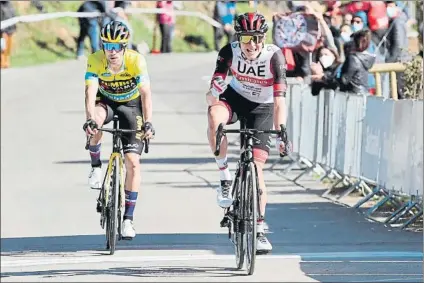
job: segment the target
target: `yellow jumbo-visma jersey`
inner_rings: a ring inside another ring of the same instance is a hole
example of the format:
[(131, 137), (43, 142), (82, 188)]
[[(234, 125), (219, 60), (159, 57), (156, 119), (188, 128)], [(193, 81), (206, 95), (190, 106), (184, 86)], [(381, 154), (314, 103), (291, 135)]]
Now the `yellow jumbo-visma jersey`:
[(124, 54), (124, 59), (122, 68), (120, 72), (113, 74), (108, 68), (106, 56), (103, 50), (100, 50), (88, 56), (87, 68), (85, 76), (85, 84), (90, 85), (94, 80), (99, 82), (99, 91), (101, 94), (114, 101), (121, 102), (125, 102), (130, 101), (139, 97), (138, 87), (143, 84), (149, 83), (149, 79), (146, 61), (143, 55), (135, 51), (127, 49)]

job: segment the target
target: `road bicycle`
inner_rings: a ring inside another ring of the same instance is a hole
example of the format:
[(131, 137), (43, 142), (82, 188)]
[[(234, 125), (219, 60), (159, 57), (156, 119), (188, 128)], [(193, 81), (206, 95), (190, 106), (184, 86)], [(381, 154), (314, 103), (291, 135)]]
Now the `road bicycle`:
[(241, 148), (240, 158), (237, 164), (235, 179), (231, 188), (231, 192), (234, 201), (230, 207), (224, 210), (224, 217), (220, 223), (221, 227), (228, 227), (228, 235), (235, 247), (236, 263), (238, 269), (242, 269), (246, 259), (246, 268), (248, 275), (253, 275), (255, 267), (257, 235), (257, 220), (260, 214), (259, 210), (260, 196), (257, 169), (253, 157), (253, 146), (261, 142), (253, 135), (262, 133), (269, 134), (276, 134), (280, 136), (284, 144), (288, 144), (286, 129), (284, 125), (280, 126), (281, 130), (264, 130), (250, 129), (246, 128), (246, 119), (240, 119), (240, 129), (224, 129), (224, 125), (220, 124), (216, 133), (216, 145), (215, 156), (219, 155), (222, 137), (229, 133), (233, 133), (240, 134)]
[[(125, 181), (124, 166), (124, 157), (122, 149), (122, 142), (123, 134), (128, 133), (144, 133), (144, 129), (139, 130), (119, 129), (118, 126), (118, 116), (114, 114), (113, 121), (113, 128), (99, 128), (96, 130), (111, 133), (113, 137), (113, 149), (109, 159), (107, 168), (97, 202), (96, 209), (99, 214), (100, 212), (100, 224), (103, 230), (106, 225), (106, 248), (112, 256), (115, 252), (117, 241), (129, 239), (122, 237), (122, 227), (123, 214), (125, 207), (125, 196), (124, 185)], [(147, 155), (149, 151), (149, 139), (143, 139), (144, 151)], [(88, 150), (89, 144), (91, 137), (88, 137), (85, 149)]]

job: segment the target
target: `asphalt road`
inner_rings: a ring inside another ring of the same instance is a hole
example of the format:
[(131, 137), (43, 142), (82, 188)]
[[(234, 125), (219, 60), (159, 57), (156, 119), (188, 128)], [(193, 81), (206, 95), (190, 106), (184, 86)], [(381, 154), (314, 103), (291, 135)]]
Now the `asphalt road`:
[[(389, 229), (378, 223), (369, 222), (353, 210), (333, 203), (318, 196), (323, 190), (312, 180), (304, 176), (303, 181), (310, 189), (297, 186), (290, 181), (298, 171), (282, 177), (277, 174), (284, 165), (280, 164), (266, 171), (269, 196), (267, 219), (270, 229), (268, 236), (274, 247), (272, 254), (258, 257), (255, 275), (249, 277), (243, 276), (244, 272), (235, 270), (234, 249), (227, 237), (227, 230), (218, 226), (224, 212), (216, 205), (215, 189), (219, 176), (206, 139), (206, 104), (204, 99), (207, 83), (201, 78), (212, 74), (216, 54), (174, 54), (147, 57), (153, 85), (154, 123), (157, 133), (149, 154), (142, 157), (142, 188), (135, 212), (135, 224), (137, 235), (134, 240), (119, 242), (115, 256), (108, 255), (104, 248), (104, 233), (99, 224), (99, 217), (95, 210), (95, 202), (98, 192), (90, 189), (86, 184), (90, 167), (88, 152), (84, 150), (85, 138), (81, 128), (84, 121), (84, 62), (73, 61), (39, 67), (6, 70), (1, 72), (1, 281), (205, 281), (354, 282), (423, 282), (423, 239), (421, 234)], [(111, 139), (107, 135), (103, 144), (102, 159), (106, 162), (111, 149)], [(231, 169), (235, 167), (237, 148), (234, 144), (230, 151)], [(275, 152), (268, 166), (277, 159)]]

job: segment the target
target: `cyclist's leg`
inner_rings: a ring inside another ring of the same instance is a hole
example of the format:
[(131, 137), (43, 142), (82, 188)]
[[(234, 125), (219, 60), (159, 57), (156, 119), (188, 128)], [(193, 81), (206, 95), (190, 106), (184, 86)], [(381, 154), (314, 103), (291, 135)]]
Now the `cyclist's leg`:
[[(260, 140), (260, 144), (254, 146), (253, 153), (255, 165), (256, 165), (258, 174), (258, 181), (260, 193), (260, 202), (259, 206), (260, 210), (260, 216), (258, 220), (258, 236), (257, 251), (268, 251), (272, 250), (272, 246), (265, 236), (264, 225), (265, 212), (267, 201), (267, 192), (263, 172), (264, 166), (268, 157), (271, 144), (271, 134), (259, 134), (254, 137)], [(271, 130), (273, 127), (273, 103), (269, 104), (264, 104), (260, 105), (248, 116), (247, 127), (263, 130)]]
[[(125, 210), (123, 218), (122, 236), (128, 238), (133, 238), (136, 234), (133, 226), (134, 212), (138, 195), (141, 178), (140, 156), (143, 149), (142, 133), (139, 133), (124, 134), (122, 141), (125, 163), (126, 172), (125, 183)], [(141, 130), (143, 125), (142, 111), (140, 101), (132, 101), (122, 105), (118, 106), (117, 111), (119, 118), (120, 128), (123, 129)]]
[[(236, 115), (233, 111), (234, 100), (233, 99), (236, 94), (232, 88), (228, 87), (226, 91), (221, 95), (219, 101), (209, 107), (208, 112), (208, 128), (207, 133), (210, 147), (213, 153), (216, 148), (216, 131), (220, 123), (223, 123), (224, 125), (233, 123), (237, 120)], [(219, 206), (223, 208), (229, 207), (232, 203), (232, 198), (229, 192), (231, 187), (232, 181), (231, 175), (227, 163), (227, 152), (228, 142), (227, 137), (223, 137), (220, 149), (220, 155), (214, 158), (220, 172), (220, 186), (217, 191), (217, 201)]]
[[(103, 132), (99, 131), (91, 138), (89, 146), (89, 152), (91, 160), (91, 170), (89, 174), (89, 178), (88, 182), (91, 188), (97, 189), (101, 188), (102, 180), (101, 161), (100, 157), (101, 149), (101, 145), (102, 133)], [(113, 115), (113, 111), (111, 107), (106, 100), (100, 98), (99, 94), (96, 100), (95, 113), (93, 118), (99, 127), (102, 127), (103, 124), (107, 124), (112, 119)]]

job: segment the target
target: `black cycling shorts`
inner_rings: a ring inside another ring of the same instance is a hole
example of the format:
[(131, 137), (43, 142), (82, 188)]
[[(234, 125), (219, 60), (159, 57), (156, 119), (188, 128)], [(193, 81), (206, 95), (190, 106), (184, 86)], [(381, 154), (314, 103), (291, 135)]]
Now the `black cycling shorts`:
[[(122, 103), (113, 101), (98, 93), (96, 99), (96, 105), (100, 104), (104, 105), (107, 112), (107, 115), (103, 125), (110, 123), (113, 119), (113, 115), (118, 115), (119, 123), (119, 128), (122, 129), (141, 130), (143, 126), (143, 117), (142, 110), (141, 101), (140, 97), (134, 100)], [(123, 150), (124, 154), (132, 152), (134, 153), (141, 154), (142, 153), (144, 144), (142, 138), (144, 133), (126, 133), (122, 135), (122, 140)]]
[[(274, 103), (256, 103), (249, 100), (240, 95), (232, 88), (228, 86), (224, 93), (220, 95), (220, 101), (224, 102), (224, 103), (230, 112), (230, 117), (227, 124), (234, 124), (243, 116), (246, 120), (246, 127), (261, 130), (273, 130), (273, 121)], [(254, 136), (261, 141), (259, 145), (254, 145), (254, 149), (259, 149), (265, 151), (268, 155), (271, 145), (271, 134), (258, 134)], [(243, 141), (243, 136), (241, 136), (241, 141)]]

